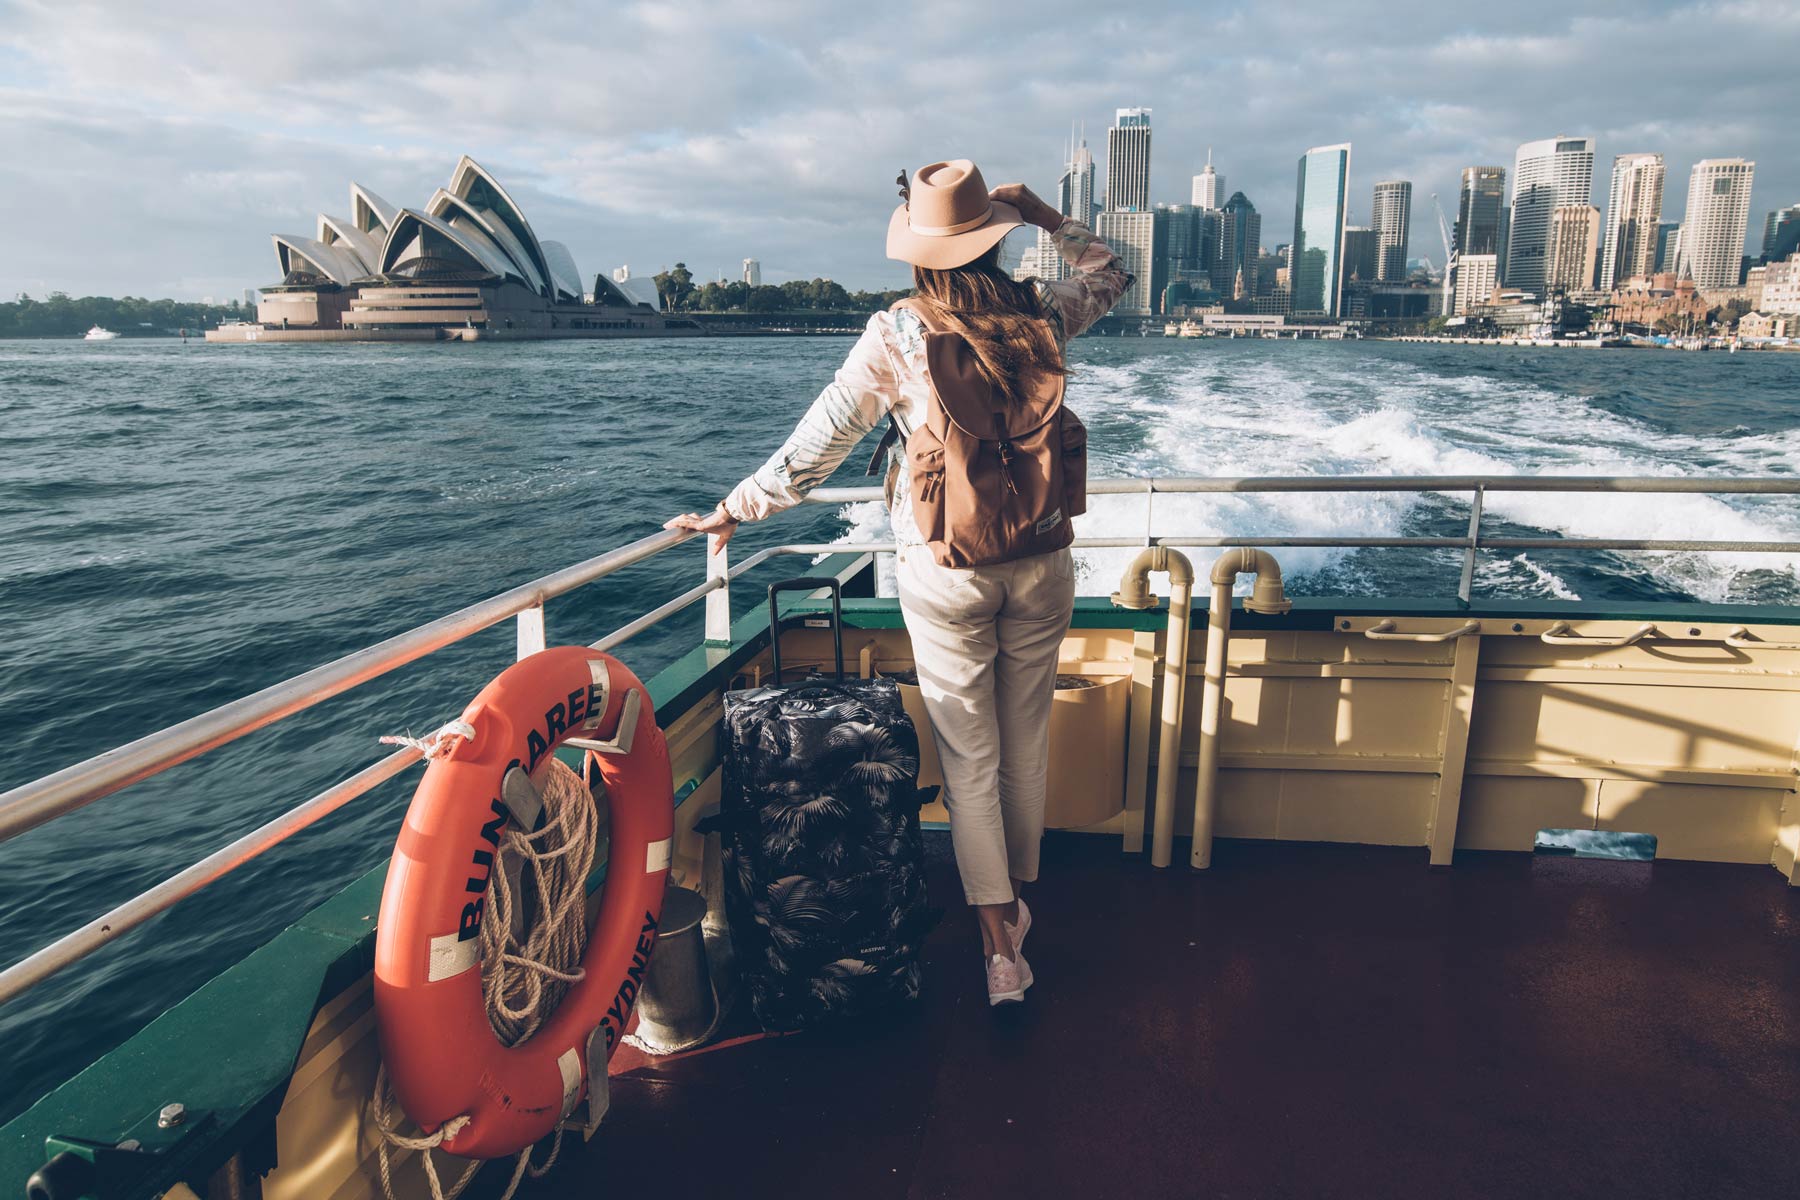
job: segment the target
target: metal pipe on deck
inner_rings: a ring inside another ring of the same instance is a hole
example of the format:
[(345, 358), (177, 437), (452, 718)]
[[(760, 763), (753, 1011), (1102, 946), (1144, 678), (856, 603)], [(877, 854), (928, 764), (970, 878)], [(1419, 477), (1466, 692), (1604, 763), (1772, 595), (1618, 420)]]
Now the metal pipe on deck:
[(1151, 859), (1152, 867), (1171, 866), (1177, 785), (1180, 759), (1180, 734), (1191, 618), (1192, 591), (1195, 578), (1191, 562), (1178, 551), (1159, 545), (1145, 548), (1127, 568), (1111, 601), (1121, 607), (1140, 610), (1152, 607), (1157, 601), (1149, 589), (1148, 575), (1155, 570), (1169, 574), (1171, 590), (1165, 660)]
[(1253, 595), (1245, 600), (1246, 610), (1261, 613), (1287, 613), (1293, 605), (1284, 592), (1280, 566), (1273, 556), (1260, 549), (1239, 548), (1225, 551), (1215, 562), (1210, 574), (1212, 595), (1209, 609), (1204, 667), (1198, 767), (1190, 865), (1199, 870), (1210, 866), (1215, 815), (1219, 737), (1233, 589), (1238, 573), (1254, 574)]

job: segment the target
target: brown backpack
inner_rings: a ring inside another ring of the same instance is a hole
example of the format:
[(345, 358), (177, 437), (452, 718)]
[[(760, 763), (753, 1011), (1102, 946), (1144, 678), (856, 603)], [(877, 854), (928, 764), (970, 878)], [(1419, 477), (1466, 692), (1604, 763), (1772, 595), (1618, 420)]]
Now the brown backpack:
[(1074, 540), (1070, 519), (1086, 511), (1086, 431), (1081, 421), (1064, 404), (1064, 377), (1042, 376), (1022, 403), (1010, 404), (980, 376), (972, 349), (959, 333), (934, 330), (928, 306), (901, 300), (925, 325), (925, 351), (932, 391), (924, 423), (906, 437), (912, 506), (919, 530), (939, 565), (956, 569), (990, 565), (1064, 549)]

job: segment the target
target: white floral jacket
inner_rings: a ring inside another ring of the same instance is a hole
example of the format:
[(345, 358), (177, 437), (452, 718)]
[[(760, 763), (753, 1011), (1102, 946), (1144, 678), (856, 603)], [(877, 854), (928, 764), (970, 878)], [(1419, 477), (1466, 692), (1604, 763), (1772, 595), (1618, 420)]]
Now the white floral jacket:
[[(791, 507), (834, 472), (860, 440), (893, 413), (907, 433), (923, 421), (930, 392), (920, 319), (906, 307), (875, 313), (831, 383), (822, 390), (783, 445), (755, 473), (738, 484), (724, 501), (725, 513), (740, 521), (758, 521)], [(1066, 279), (1036, 285), (1061, 345), (1081, 333), (1107, 313), (1134, 281), (1120, 258), (1083, 223), (1067, 218), (1052, 235), (1052, 242), (1075, 273)], [(890, 516), (897, 540), (914, 545), (921, 540), (910, 513), (902, 455), (894, 455), (902, 476), (891, 481), (895, 504)]]

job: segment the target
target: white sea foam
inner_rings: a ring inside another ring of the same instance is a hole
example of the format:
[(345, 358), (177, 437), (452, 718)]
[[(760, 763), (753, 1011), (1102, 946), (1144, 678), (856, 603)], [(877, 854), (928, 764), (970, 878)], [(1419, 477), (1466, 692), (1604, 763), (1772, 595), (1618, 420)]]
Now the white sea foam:
[[(1141, 449), (1114, 449), (1098, 438), (1092, 448), (1091, 476), (1191, 475), (1196, 476), (1382, 474), (1413, 475), (1779, 475), (1800, 473), (1800, 429), (1710, 438), (1672, 433), (1610, 411), (1586, 398), (1488, 374), (1459, 374), (1344, 349), (1332, 356), (1272, 346), (1263, 353), (1220, 353), (1178, 342), (1166, 351), (1127, 363), (1079, 366), (1070, 383), (1069, 402), (1092, 426), (1124, 419), (1146, 429)], [(1800, 539), (1793, 503), (1780, 498), (1624, 493), (1559, 494), (1493, 492), (1486, 495), (1487, 533), (1586, 538), (1764, 541)], [(1400, 536), (1419, 532), (1413, 518), (1450, 506), (1466, 512), (1467, 493), (1436, 497), (1397, 492), (1158, 495), (1151, 530), (1158, 535)], [(1724, 600), (1743, 570), (1773, 570), (1795, 578), (1800, 559), (1771, 555), (1645, 554), (1628, 556), (1664, 584), (1707, 600)], [(1524, 554), (1484, 562), (1480, 583), (1507, 593), (1576, 598), (1578, 589)], [(1145, 500), (1139, 496), (1096, 496), (1075, 528), (1082, 537), (1141, 537), (1145, 531)], [(1300, 548), (1278, 552), (1289, 577), (1325, 572), (1341, 590), (1356, 550)], [(1082, 592), (1100, 594), (1112, 591), (1131, 550), (1089, 550), (1080, 553)], [(878, 504), (845, 509), (855, 538), (885, 536), (886, 520)], [(1195, 550), (1195, 564), (1211, 563), (1216, 551)]]
[(1497, 592), (1515, 596), (1540, 597), (1572, 601), (1582, 598), (1558, 575), (1530, 559), (1525, 552), (1510, 558), (1494, 559), (1480, 562), (1476, 574), (1476, 591)]

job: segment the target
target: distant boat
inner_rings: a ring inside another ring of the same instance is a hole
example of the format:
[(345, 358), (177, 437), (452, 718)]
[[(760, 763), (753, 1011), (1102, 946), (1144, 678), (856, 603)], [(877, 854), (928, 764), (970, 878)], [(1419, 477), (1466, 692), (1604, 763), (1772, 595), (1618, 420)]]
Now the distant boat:
[(84, 340), (91, 341), (99, 341), (112, 340), (120, 337), (118, 333), (106, 329), (96, 324), (84, 335)]

